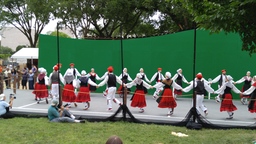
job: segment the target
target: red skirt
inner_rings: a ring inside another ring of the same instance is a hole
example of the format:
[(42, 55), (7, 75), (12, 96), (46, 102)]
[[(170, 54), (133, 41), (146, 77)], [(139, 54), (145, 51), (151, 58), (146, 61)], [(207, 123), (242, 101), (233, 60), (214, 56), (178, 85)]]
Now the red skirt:
[(85, 102), (91, 101), (90, 96), (89, 88), (87, 87), (83, 87), (85, 86), (81, 87), (80, 88), (80, 89), (76, 98), (76, 102), (80, 103)]
[(144, 90), (136, 90), (133, 96), (133, 98), (131, 104), (132, 107), (137, 107), (141, 108), (146, 107), (146, 102)]
[[(240, 98), (250, 98), (250, 95), (240, 95)], [(244, 92), (244, 88), (243, 86), (241, 92)]]
[(62, 101), (67, 102), (75, 102), (76, 100), (76, 96), (74, 92), (74, 88), (72, 84), (66, 84), (64, 87), (64, 88), (62, 92)]
[(182, 95), (182, 91), (180, 90), (178, 90), (174, 89), (174, 94), (178, 95)]
[(174, 108), (178, 105), (177, 104), (173, 96), (172, 91), (171, 89), (167, 88), (166, 90), (165, 88), (161, 97), (161, 99), (158, 105), (159, 108)]
[[(122, 94), (123, 89), (122, 86), (121, 84), (117, 90), (117, 92), (118, 94)], [(129, 94), (131, 90), (129, 89), (131, 88), (127, 88), (127, 94)]]
[(36, 83), (35, 86), (34, 91), (31, 93), (35, 94), (36, 98), (47, 98), (49, 94), (48, 95), (48, 90), (46, 85), (44, 84), (40, 84)]
[(236, 106), (234, 105), (232, 99), (232, 95), (230, 94), (225, 94), (225, 96), (221, 103), (220, 111), (222, 112), (223, 111), (233, 111), (237, 110)]

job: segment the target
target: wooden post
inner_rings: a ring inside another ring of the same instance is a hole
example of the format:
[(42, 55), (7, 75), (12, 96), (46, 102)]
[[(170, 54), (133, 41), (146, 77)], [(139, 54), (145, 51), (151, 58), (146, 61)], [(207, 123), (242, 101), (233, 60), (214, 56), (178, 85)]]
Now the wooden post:
[(63, 90), (61, 84), (59, 84), (59, 106), (62, 106), (62, 92)]
[(125, 86), (124, 90), (123, 99), (123, 104), (125, 104), (126, 106), (127, 102), (127, 88)]
[(8, 88), (11, 88), (11, 73), (8, 73)]

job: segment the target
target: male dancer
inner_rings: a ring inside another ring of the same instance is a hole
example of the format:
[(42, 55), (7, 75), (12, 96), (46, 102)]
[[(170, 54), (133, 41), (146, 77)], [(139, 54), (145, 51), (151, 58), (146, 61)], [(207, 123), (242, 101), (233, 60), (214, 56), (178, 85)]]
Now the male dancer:
[[(226, 70), (224, 69), (221, 71), (222, 73), (212, 80), (209, 84), (215, 83), (218, 82), (218, 88), (220, 88), (223, 84), (224, 86), (224, 82), (225, 83), (227, 78), (226, 74)], [(220, 103), (221, 99), (220, 101), (220, 95), (219, 95), (215, 97), (216, 102), (219, 103)]]
[[(161, 82), (164, 78), (163, 74), (160, 72), (162, 72), (162, 68), (158, 68), (158, 70), (152, 77), (150, 81), (151, 84), (155, 79), (156, 83), (157, 83)], [(153, 98), (156, 99), (159, 95), (159, 94), (163, 89), (161, 86), (160, 88), (156, 88), (156, 90), (153, 95)]]
[(122, 105), (122, 104), (119, 100), (115, 98), (116, 89), (116, 85), (117, 81), (120, 85), (122, 85), (122, 81), (115, 75), (113, 74), (113, 70), (114, 70), (112, 66), (110, 66), (107, 68), (108, 72), (108, 76), (107, 74), (105, 78), (97, 87), (103, 86), (103, 85), (107, 84), (107, 93), (106, 97), (107, 99), (108, 111), (112, 111), (112, 100), (116, 103), (120, 105)]
[[(64, 79), (61, 73), (58, 72), (58, 70), (59, 72), (59, 68), (56, 64), (56, 66), (54, 66), (54, 71), (50, 74), (49, 79), (49, 84), (51, 84), (51, 94), (53, 99), (59, 98), (59, 82), (58, 77), (62, 83), (64, 84)], [(59, 77), (58, 74), (58, 73), (59, 73)]]

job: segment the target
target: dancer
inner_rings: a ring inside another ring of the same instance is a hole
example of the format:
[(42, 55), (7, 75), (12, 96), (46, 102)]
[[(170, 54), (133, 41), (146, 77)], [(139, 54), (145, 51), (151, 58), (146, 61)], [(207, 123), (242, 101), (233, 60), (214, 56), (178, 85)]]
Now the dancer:
[(76, 79), (75, 81), (74, 76), (72, 72), (70, 71), (68, 71), (66, 75), (67, 76), (64, 76), (65, 85), (63, 90), (62, 93), (62, 101), (67, 102), (66, 106), (70, 108), (71, 108), (71, 103), (74, 103), (74, 106), (77, 107), (77, 105), (75, 101), (76, 101), (76, 96), (74, 90), (74, 89), (76, 86)]
[[(248, 111), (250, 111), (252, 113), (256, 113), (256, 102), (255, 104), (256, 96), (256, 76), (254, 76), (253, 79), (253, 83), (250, 88), (240, 94), (243, 95), (251, 95), (250, 100), (248, 106)], [(254, 119), (256, 119), (255, 117)]]
[[(182, 87), (182, 81), (188, 84), (190, 84), (185, 78), (183, 74), (182, 75), (182, 70), (180, 67), (177, 71), (177, 73), (173, 76), (172, 80), (176, 82), (176, 83)], [(182, 91), (180, 90), (175, 89), (173, 90), (174, 92), (174, 97), (176, 100), (177, 96), (178, 95), (182, 95)]]
[[(151, 84), (155, 79), (156, 83), (160, 83), (164, 78), (164, 76), (160, 73), (162, 72), (162, 68), (158, 68), (158, 70), (152, 77), (150, 81)], [(159, 93), (164, 89), (161, 87), (157, 88), (156, 89), (156, 90), (153, 95), (153, 98), (156, 99), (159, 95)]]
[(223, 111), (227, 111), (227, 112), (229, 116), (229, 117), (225, 119), (232, 119), (234, 114), (234, 111), (238, 109), (236, 107), (233, 103), (232, 99), (233, 97), (232, 98), (231, 88), (235, 93), (239, 94), (241, 93), (240, 90), (237, 89), (234, 85), (232, 81), (233, 79), (232, 77), (228, 75), (226, 79), (224, 84), (216, 91), (214, 93), (222, 95), (222, 100), (220, 108), (221, 113)]
[(54, 71), (50, 74), (49, 79), (49, 84), (51, 85), (51, 89), (50, 94), (51, 92), (52, 99), (58, 99), (59, 97), (59, 87), (60, 87), (59, 83), (60, 81), (63, 85), (64, 83), (64, 79), (61, 73), (59, 73), (59, 68), (56, 64), (56, 66), (54, 66)]
[(166, 72), (165, 75), (165, 79), (162, 81), (154, 85), (153, 87), (157, 89), (162, 88), (164, 87), (163, 92), (160, 97), (156, 100), (158, 103), (158, 107), (161, 108), (168, 108), (168, 111), (167, 116), (169, 117), (173, 114), (174, 110), (174, 109), (177, 105), (177, 104), (173, 96), (172, 89), (171, 91), (171, 86), (175, 88), (175, 89), (182, 90), (182, 87), (177, 84), (176, 82), (171, 79), (171, 74), (170, 72)]
[(77, 76), (81, 76), (81, 75), (78, 71), (74, 66), (75, 64), (74, 63), (70, 63), (70, 68), (67, 69), (64, 75), (64, 78), (66, 76), (68, 72), (72, 74), (73, 74), (74, 78), (77, 79)]
[(204, 81), (203, 77), (201, 73), (198, 73), (196, 76), (195, 83), (191, 82), (189, 86), (188, 86), (181, 91), (186, 92), (188, 92), (193, 89), (193, 84), (194, 86), (194, 87), (196, 94), (196, 107), (199, 112), (200, 110), (201, 109), (204, 113), (206, 117), (208, 115), (208, 111), (204, 104), (203, 103), (205, 90), (209, 92), (210, 93), (214, 93), (214, 90), (209, 86), (207, 81)]
[(77, 81), (78, 84), (76, 85), (80, 85), (80, 89), (77, 96), (76, 101), (76, 102), (80, 103), (84, 103), (85, 105), (84, 111), (85, 110), (86, 110), (90, 107), (90, 103), (89, 102), (91, 101), (90, 96), (90, 92), (88, 87), (88, 83), (91, 87), (92, 86), (96, 87), (97, 85), (97, 84), (93, 82), (90, 78), (86, 76), (86, 71), (84, 70), (81, 71), (81, 76)]
[[(244, 84), (241, 91), (243, 92), (247, 90), (251, 87), (252, 79), (253, 78), (249, 75), (251, 75), (250, 71), (247, 71), (246, 76), (243, 77), (239, 80), (233, 83), (235, 84), (239, 84), (243, 82), (244, 82)], [(250, 99), (250, 95), (241, 95), (241, 102), (243, 105), (247, 104), (247, 101), (249, 97)]]
[(148, 89), (152, 87), (152, 86), (148, 84), (143, 80), (142, 81), (142, 77), (140, 73), (139, 72), (136, 76), (135, 80), (132, 81), (132, 82), (125, 84), (127, 88), (131, 88), (132, 86), (136, 86), (136, 89), (131, 99), (132, 100), (131, 105), (132, 107), (136, 107), (140, 108), (139, 112), (142, 113), (144, 112), (144, 109), (142, 108), (146, 107), (146, 101), (145, 96), (144, 87)]
[[(96, 83), (96, 80), (101, 80), (104, 78), (101, 79), (95, 72), (94, 68), (91, 68), (91, 72), (86, 75), (87, 78), (88, 76), (91, 80), (92, 81), (95, 83)], [(92, 92), (96, 91), (96, 86), (90, 85), (89, 86), (89, 90)]]
[[(143, 80), (149, 83), (150, 83), (150, 82), (147, 77), (145, 73), (144, 74), (144, 69), (142, 68), (140, 68), (140, 73), (142, 77), (140, 78)], [(149, 93), (148, 92), (146, 87), (143, 87), (145, 94)]]
[(49, 83), (48, 78), (46, 75), (46, 70), (43, 68), (41, 68), (39, 69), (40, 73), (37, 78), (37, 82), (34, 89), (33, 94), (34, 92), (37, 102), (38, 105), (43, 97), (44, 98), (45, 98), (46, 103), (48, 104), (48, 98), (47, 100), (49, 93), (48, 95), (48, 91), (47, 87)]
[[(218, 88), (219, 88), (225, 83), (226, 79), (226, 70), (224, 69), (220, 72), (223, 72), (211, 81), (208, 83), (210, 84), (218, 82)], [(216, 102), (219, 103), (220, 101), (220, 95), (219, 95), (215, 97)]]
[[(127, 68), (124, 68), (123, 71), (124, 72), (120, 74), (119, 79), (121, 79), (122, 80), (124, 84), (128, 83), (128, 81), (132, 81), (132, 80), (128, 73), (126, 72), (128, 72)], [(117, 91), (120, 97), (122, 98), (123, 96), (123, 89), (121, 84)], [(127, 94), (131, 93), (130, 92), (130, 88), (127, 88)]]
[(119, 100), (115, 98), (116, 89), (116, 85), (117, 81), (120, 85), (122, 85), (122, 81), (115, 75), (113, 74), (113, 70), (114, 70), (112, 66), (109, 66), (107, 69), (109, 73), (105, 78), (99, 85), (98, 83), (98, 87), (102, 86), (106, 84), (107, 84), (107, 91), (106, 96), (108, 108), (108, 111), (112, 111), (112, 100), (116, 103), (120, 105), (122, 105), (122, 104)]

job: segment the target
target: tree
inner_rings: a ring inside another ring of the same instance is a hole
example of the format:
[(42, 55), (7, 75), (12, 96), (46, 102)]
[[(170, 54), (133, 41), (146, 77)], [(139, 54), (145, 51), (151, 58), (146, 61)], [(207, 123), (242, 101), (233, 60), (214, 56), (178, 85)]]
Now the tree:
[[(38, 0), (40, 1), (34, 0), (1, 0), (0, 3), (0, 7), (1, 11), (0, 16), (0, 20), (4, 25), (7, 24), (13, 25), (15, 27), (19, 30), (26, 36), (29, 41), (31, 47), (36, 47), (36, 46), (39, 36), (46, 24), (48, 24), (50, 19), (52, 8), (51, 3), (52, 5), (53, 0)], [(32, 29), (34, 29), (34, 33), (33, 31)]]
[[(68, 38), (72, 38), (70, 36), (63, 32), (59, 32), (59, 37)], [(53, 36), (57, 36), (57, 31), (51, 31), (47, 32), (47, 34)]]
[(1, 46), (0, 49), (0, 59), (6, 59), (12, 55), (14, 53), (12, 49), (8, 47)]
[(16, 48), (16, 52), (23, 48), (28, 47), (25, 45), (18, 45)]
[(256, 18), (255, 20), (256, 14), (256, 0), (245, 0), (247, 1), (233, 0), (225, 1), (213, 0), (201, 2), (200, 0), (194, 1), (194, 4), (190, 1), (176, 0), (183, 2), (183, 6), (192, 14), (196, 23), (199, 28), (203, 28), (212, 31), (210, 32), (215, 32), (224, 31), (228, 33), (234, 32), (239, 34), (243, 43), (242, 46), (242, 50), (248, 51), (250, 55), (256, 52)]

